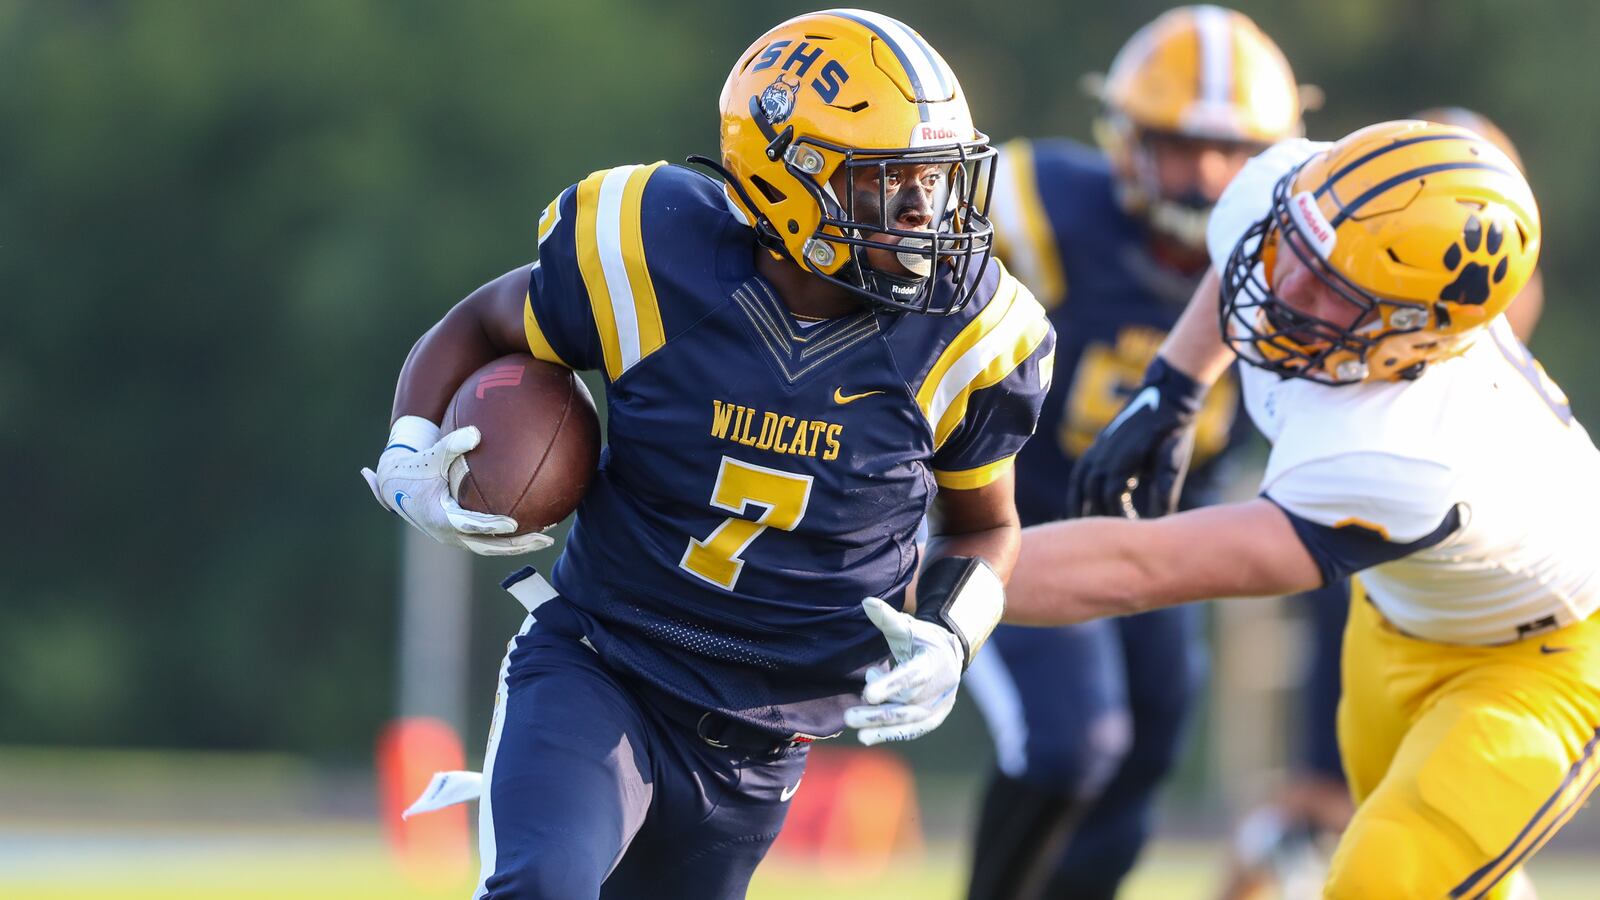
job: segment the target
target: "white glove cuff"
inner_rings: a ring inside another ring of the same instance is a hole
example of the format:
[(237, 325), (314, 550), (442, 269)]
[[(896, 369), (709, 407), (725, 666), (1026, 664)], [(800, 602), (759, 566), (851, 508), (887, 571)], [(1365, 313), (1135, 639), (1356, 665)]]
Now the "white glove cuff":
[(409, 448), (415, 452), (422, 453), (437, 443), (441, 436), (440, 426), (424, 418), (416, 416), (401, 416), (392, 426), (388, 441), (385, 446), (385, 451), (395, 447)]

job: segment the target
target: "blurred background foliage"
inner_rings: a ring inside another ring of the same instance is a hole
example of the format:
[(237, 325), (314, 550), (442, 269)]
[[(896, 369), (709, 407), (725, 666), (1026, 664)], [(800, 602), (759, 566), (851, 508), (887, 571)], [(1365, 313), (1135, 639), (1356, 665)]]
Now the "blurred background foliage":
[[(384, 437), (394, 376), (412, 340), (474, 286), (533, 257), (536, 214), (555, 192), (596, 168), (715, 151), (717, 92), (734, 57), (765, 28), (812, 5), (618, 1), (453, 3), (389, 0), (243, 2), (0, 0), (0, 380), (0, 504), (6, 519), (0, 574), (0, 743), (279, 749), (335, 760), (365, 756), (379, 723), (392, 715), (399, 526), (375, 507), (355, 470), (374, 459)], [(1533, 346), (1585, 419), (1600, 416), (1600, 375), (1582, 243), (1600, 209), (1593, 169), (1600, 106), (1583, 71), (1600, 31), (1600, 5), (1563, 0), (1532, 4), (1485, 0), (1240, 2), (1284, 48), (1301, 79), (1323, 86), (1329, 99), (1307, 128), (1322, 140), (1430, 105), (1468, 105), (1494, 118), (1518, 143), (1544, 211), (1549, 308)], [(1064, 134), (1087, 139), (1093, 107), (1077, 86), (1165, 4), (998, 3), (886, 0), (875, 7), (920, 29), (960, 73), (980, 125), (994, 136)], [(474, 682), (485, 722), (500, 649), (522, 612), (491, 588), (503, 566), (479, 561)], [(964, 715), (936, 746), (984, 751), (974, 717)]]

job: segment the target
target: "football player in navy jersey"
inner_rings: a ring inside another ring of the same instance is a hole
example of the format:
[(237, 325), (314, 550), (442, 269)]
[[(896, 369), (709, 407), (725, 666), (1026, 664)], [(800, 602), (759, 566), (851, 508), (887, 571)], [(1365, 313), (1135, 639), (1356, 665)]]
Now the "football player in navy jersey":
[[(390, 440), (368, 480), (380, 502), (437, 539), (488, 555), (526, 552), (542, 538), (512, 536), (514, 521), (463, 510), (449, 494), (449, 465), (480, 440), (471, 427), (442, 435), (437, 424), (454, 389), (481, 364), (516, 350), (606, 378), (609, 442), (549, 586), (527, 569), (507, 581), (531, 613), (507, 654), (483, 772), (480, 897), (738, 898), (780, 827), (812, 742), (857, 727), (863, 743), (912, 738), (936, 727), (950, 711), (961, 673), (999, 619), (1020, 529), (1012, 498), (1012, 460), (1034, 429), (1051, 370), (1053, 330), (1034, 296), (990, 257), (991, 230), (980, 195), (994, 158), (947, 63), (907, 25), (875, 13), (839, 9), (797, 17), (764, 34), (738, 60), (721, 92), (721, 160), (699, 160), (722, 178), (666, 163), (600, 170), (559, 194), (538, 217), (539, 260), (486, 284), (453, 309), (415, 345), (400, 375)], [(929, 508), (937, 525), (924, 553), (914, 539)], [(901, 611), (916, 573), (916, 615)]]
[[(1012, 141), (1001, 148), (993, 204), (999, 254), (1046, 307), (1059, 336), (1057, 378), (1046, 401), (1038, 435), (1017, 458), (1018, 508), (1025, 526), (1069, 517), (1068, 479), (1075, 461), (1139, 386), (1146, 367), (1209, 265), (1203, 238), (1210, 208), (1245, 161), (1271, 142), (1300, 133), (1301, 92), (1280, 50), (1245, 15), (1209, 5), (1173, 9), (1140, 30), (1121, 51), (1098, 89), (1105, 111), (1095, 126), (1102, 153), (1063, 139)], [(1003, 626), (965, 679), (987, 719), (997, 750), (978, 825), (969, 895), (974, 900), (1032, 897), (1110, 898), (1132, 866), (1146, 838), (1154, 791), (1175, 760), (1186, 715), (1205, 671), (1197, 610), (1180, 608), (1047, 630)], [(1208, 503), (1218, 488), (1216, 458), (1244, 429), (1235, 425), (1238, 392), (1226, 378), (1194, 409), (1197, 471), (1188, 483), (1185, 505)]]

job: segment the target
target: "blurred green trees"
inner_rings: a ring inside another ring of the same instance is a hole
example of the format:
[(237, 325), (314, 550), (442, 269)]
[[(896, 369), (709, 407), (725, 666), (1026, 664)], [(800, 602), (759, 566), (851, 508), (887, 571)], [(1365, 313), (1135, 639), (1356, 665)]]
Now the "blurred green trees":
[[(331, 755), (360, 754), (391, 708), (397, 527), (375, 508), (356, 474), (384, 439), (392, 380), (412, 339), (473, 286), (532, 257), (536, 214), (555, 192), (595, 168), (715, 150), (717, 93), (733, 57), (769, 24), (810, 7), (596, 0), (583, 3), (278, 2), (13, 2), (0, 2), (0, 446), (5, 533), (0, 558), (0, 742), (279, 747)], [(1582, 416), (1600, 415), (1600, 381), (1581, 245), (1600, 204), (1591, 170), (1600, 109), (1580, 69), (1600, 34), (1600, 7), (1573, 1), (1515, 5), (1484, 0), (1351, 0), (1241, 4), (1284, 46), (1301, 77), (1326, 88), (1327, 108), (1310, 119), (1311, 136), (1330, 139), (1361, 125), (1439, 103), (1471, 106), (1493, 117), (1517, 140), (1544, 205), (1549, 311), (1535, 346)], [(1076, 87), (1082, 72), (1103, 69), (1128, 33), (1164, 8), (1157, 4), (895, 2), (878, 6), (920, 28), (960, 72), (981, 126), (997, 137), (1054, 132), (1086, 137), (1092, 108)], [(488, 686), (514, 609), (483, 599), (481, 682)]]

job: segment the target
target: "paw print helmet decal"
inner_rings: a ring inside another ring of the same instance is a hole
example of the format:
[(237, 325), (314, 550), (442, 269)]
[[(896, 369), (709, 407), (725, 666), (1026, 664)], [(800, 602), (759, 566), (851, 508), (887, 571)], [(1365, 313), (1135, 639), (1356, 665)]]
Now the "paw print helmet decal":
[[(1417, 121), (1395, 121), (1363, 128), (1307, 161), (1276, 184), (1269, 214), (1241, 238), (1221, 272), (1223, 335), (1246, 362), (1283, 374), (1333, 384), (1419, 376), (1428, 363), (1460, 354), (1515, 298), (1536, 267), (1541, 235), (1537, 204), (1520, 169), (1496, 144), (1465, 128)], [(1304, 303), (1291, 305), (1273, 291), (1282, 253), (1290, 253), (1319, 283), (1315, 290), (1337, 301), (1309, 313)]]

